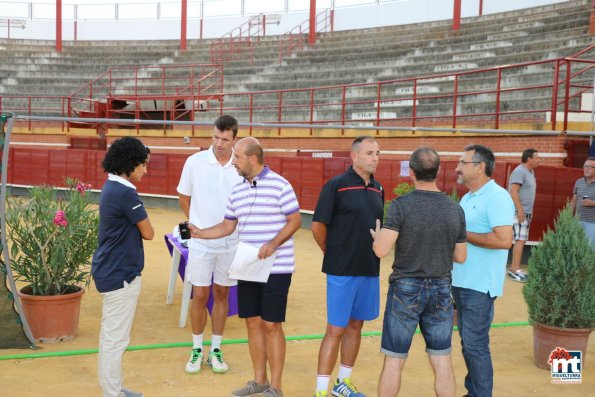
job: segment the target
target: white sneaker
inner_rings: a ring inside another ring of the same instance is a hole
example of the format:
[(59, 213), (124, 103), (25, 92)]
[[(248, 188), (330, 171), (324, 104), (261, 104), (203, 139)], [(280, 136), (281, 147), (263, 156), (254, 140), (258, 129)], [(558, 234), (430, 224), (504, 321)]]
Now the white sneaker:
[(229, 369), (228, 365), (224, 362), (223, 358), (223, 354), (220, 349), (216, 348), (208, 354), (207, 363), (212, 368), (213, 372), (220, 373), (226, 373)]
[(143, 397), (143, 394), (139, 392), (135, 392), (123, 387), (120, 394), (123, 397)]
[(514, 281), (520, 282), (523, 283), (527, 282), (528, 278), (528, 277), (522, 270), (518, 270), (514, 272), (513, 272), (509, 270), (507, 273), (509, 278)]
[(193, 349), (190, 358), (186, 364), (185, 371), (190, 374), (195, 374), (200, 372), (203, 359), (202, 349), (198, 348), (197, 349)]

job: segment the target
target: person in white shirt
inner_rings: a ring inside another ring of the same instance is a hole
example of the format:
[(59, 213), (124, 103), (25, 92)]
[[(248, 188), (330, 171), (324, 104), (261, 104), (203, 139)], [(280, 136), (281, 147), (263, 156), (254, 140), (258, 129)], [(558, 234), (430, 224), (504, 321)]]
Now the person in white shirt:
[[(238, 242), (237, 230), (229, 236), (215, 240), (191, 239), (188, 244), (189, 254), (186, 271), (190, 272), (189, 278), (193, 286), (193, 296), (190, 311), (193, 339), (193, 348), (185, 369), (186, 373), (195, 374), (200, 372), (203, 359), (203, 334), (207, 319), (207, 303), (211, 285), (213, 282), (214, 304), (211, 314), (211, 324), (212, 328), (211, 347), (206, 363), (217, 373), (227, 372), (229, 368), (223, 359), (221, 344), (228, 312), (228, 299), (230, 287), (236, 285), (236, 280), (229, 279), (228, 273)], [(177, 190), (179, 194), (179, 205), (192, 224), (202, 228), (207, 228), (219, 223), (224, 216), (227, 202), (232, 188), (243, 180), (232, 164), (232, 153), (238, 130), (238, 123), (232, 116), (222, 115), (214, 122), (212, 144), (207, 150), (196, 153), (188, 158), (184, 166)]]

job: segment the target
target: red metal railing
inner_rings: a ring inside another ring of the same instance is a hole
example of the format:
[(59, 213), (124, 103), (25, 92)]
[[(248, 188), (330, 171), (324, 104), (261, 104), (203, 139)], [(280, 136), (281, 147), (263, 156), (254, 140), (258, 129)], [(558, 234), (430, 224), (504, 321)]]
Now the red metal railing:
[[(68, 97), (51, 95), (0, 95), (0, 114), (8, 112), (14, 113), (15, 115), (42, 116), (50, 117), (55, 116), (66, 117), (68, 108)], [(67, 123), (56, 121), (41, 123), (29, 120), (15, 122), (15, 126), (26, 128), (28, 131), (32, 131), (34, 127), (40, 124), (65, 132), (67, 129)]]
[[(458, 128), (462, 125), (477, 125), (485, 129), (499, 129), (502, 122), (543, 122), (545, 129), (556, 130), (556, 121), (563, 121), (562, 131), (568, 128), (568, 114), (587, 112), (580, 109), (580, 94), (592, 89), (592, 76), (587, 76), (586, 72), (594, 68), (595, 60), (586, 58), (593, 55), (594, 44), (579, 53), (586, 59), (564, 58), (531, 62), (467, 71), (377, 82), (340, 85), (298, 89), (273, 90), (226, 94), (226, 105), (220, 112), (242, 115), (249, 122), (282, 123), (309, 122), (313, 124), (340, 124), (385, 126)], [(556, 120), (556, 112), (563, 112), (563, 120)], [(530, 82), (534, 77), (539, 81)]]
[[(281, 62), (283, 58), (292, 54), (293, 52), (302, 50), (307, 42), (307, 34), (309, 31), (309, 19), (307, 19), (280, 37), (279, 50), (279, 62)], [(325, 9), (316, 15), (316, 32), (323, 32), (332, 31), (332, 10)]]
[[(175, 65), (128, 67), (113, 67), (68, 97), (68, 116), (85, 118), (117, 118), (154, 119), (161, 114), (163, 120), (194, 120), (194, 112), (206, 110), (210, 100), (216, 100), (218, 107), (223, 87), (223, 65), (207, 64), (196, 65)], [(98, 128), (103, 127), (95, 123), (69, 123), (74, 127)], [(137, 130), (141, 127), (136, 125)]]
[[(70, 95), (73, 110), (85, 109), (88, 104), (106, 97), (132, 97), (158, 95), (177, 95), (183, 93), (187, 93), (191, 95), (197, 95), (203, 92), (210, 92), (221, 93), (223, 86), (223, 67), (219, 64), (195, 64), (193, 65), (130, 66), (113, 67)], [(82, 107), (75, 102), (85, 103)]]
[[(516, 122), (539, 123), (537, 128), (547, 131), (566, 131), (572, 118), (589, 112), (580, 108), (581, 93), (592, 91), (593, 72), (595, 65), (594, 44), (572, 57), (522, 63), (468, 71), (377, 82), (294, 89), (213, 94), (215, 99), (224, 99), (208, 109), (220, 113), (231, 113), (241, 121), (284, 124), (293, 123), (388, 126), (400, 126), (410, 128), (439, 127), (446, 130), (460, 128), (499, 129), (503, 123)], [(57, 96), (52, 106), (34, 101), (28, 96), (0, 96), (0, 109), (23, 114), (44, 114), (45, 109), (50, 108), (59, 116), (65, 99)], [(112, 93), (105, 80), (113, 79), (108, 72), (89, 84), (83, 93), (74, 93), (69, 101), (79, 100), (83, 112), (97, 93)], [(158, 99), (171, 100), (177, 95), (163, 91), (164, 95), (153, 95)], [(186, 91), (179, 91), (178, 95), (185, 97)], [(21, 105), (13, 106), (18, 98)]]
[(246, 51), (251, 64), (253, 63), (253, 47), (252, 42), (254, 39), (258, 40), (266, 34), (266, 17), (263, 13), (252, 17), (246, 22), (214, 41), (210, 45), (210, 57), (211, 63), (224, 63), (231, 60), (246, 60)]

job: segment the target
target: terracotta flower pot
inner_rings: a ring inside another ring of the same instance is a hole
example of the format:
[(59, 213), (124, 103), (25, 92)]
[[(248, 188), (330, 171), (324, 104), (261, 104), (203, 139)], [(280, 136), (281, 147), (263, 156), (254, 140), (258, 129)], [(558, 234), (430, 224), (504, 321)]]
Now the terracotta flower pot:
[(550, 366), (548, 362), (551, 352), (558, 347), (563, 348), (567, 350), (582, 351), (582, 362), (585, 363), (588, 340), (592, 329), (579, 329), (561, 328), (535, 323), (533, 327), (534, 355), (533, 361), (536, 366), (540, 368), (549, 370)]
[(81, 300), (84, 292), (84, 288), (79, 288), (79, 291), (70, 294), (50, 296), (38, 296), (27, 294), (28, 287), (24, 287), (18, 293), (20, 299), (22, 304), (24, 314), (31, 329), (33, 336), (37, 342), (54, 343), (74, 339), (78, 326)]

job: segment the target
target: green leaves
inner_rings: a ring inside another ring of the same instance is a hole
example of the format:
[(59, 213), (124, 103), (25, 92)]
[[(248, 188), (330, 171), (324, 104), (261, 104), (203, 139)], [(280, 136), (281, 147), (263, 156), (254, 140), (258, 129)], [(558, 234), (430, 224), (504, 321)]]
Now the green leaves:
[(529, 311), (529, 321), (564, 328), (591, 328), (595, 323), (595, 252), (591, 248), (580, 223), (574, 215), (571, 207), (568, 203), (560, 212), (553, 231), (549, 229), (544, 235), (542, 243), (533, 249), (529, 262), (529, 275), (528, 280), (524, 287), (523, 292)]
[[(30, 284), (34, 295), (58, 295), (66, 293), (70, 285), (88, 285), (90, 280), (90, 267), (91, 257), (97, 246), (97, 233), (99, 221), (97, 208), (91, 207), (87, 184), (82, 190), (78, 181), (66, 178), (67, 191), (59, 198), (55, 189), (46, 186), (34, 187), (29, 190), (29, 198), (11, 198), (8, 203), (7, 220), (7, 233), (11, 247), (11, 266), (16, 275), (16, 279)], [(64, 212), (57, 217), (59, 210)]]

